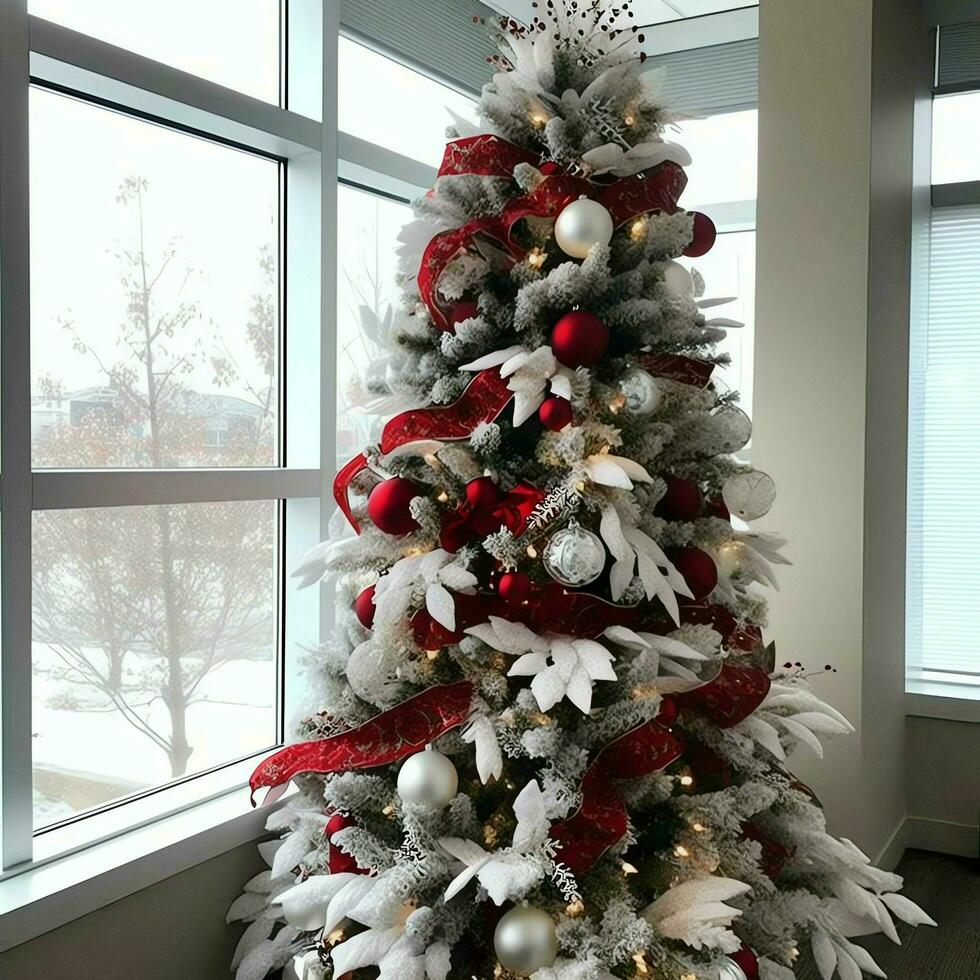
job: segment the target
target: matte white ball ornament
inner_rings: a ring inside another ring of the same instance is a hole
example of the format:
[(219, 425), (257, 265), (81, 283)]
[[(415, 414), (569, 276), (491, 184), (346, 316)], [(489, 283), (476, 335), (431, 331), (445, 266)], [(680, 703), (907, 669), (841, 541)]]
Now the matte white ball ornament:
[(751, 471), (734, 475), (725, 480), (722, 491), (723, 501), (730, 512), (742, 520), (749, 521), (760, 518), (769, 511), (776, 497), (775, 483), (769, 475), (760, 471)]
[(405, 803), (428, 804), (439, 809), (445, 808), (456, 795), (458, 788), (458, 776), (456, 768), (446, 756), (435, 750), (429, 749), (415, 754), (407, 758), (399, 771), (397, 779), (397, 789), (400, 797)]
[(583, 586), (595, 580), (601, 573), (605, 565), (606, 551), (601, 539), (594, 533), (582, 527), (572, 518), (567, 526), (554, 534), (544, 549), (542, 560), (548, 574), (562, 585), (573, 587)]
[(675, 296), (682, 297), (693, 297), (695, 289), (694, 283), (691, 273), (676, 261), (670, 261), (665, 269), (664, 280), (668, 292)]
[(552, 965), (557, 957), (557, 942), (554, 922), (548, 914), (542, 910), (531, 906), (518, 906), (505, 913), (498, 922), (494, 935), (494, 948), (501, 966), (521, 976), (528, 976), (538, 970)]
[(619, 387), (626, 400), (624, 410), (629, 414), (636, 416), (644, 416), (652, 414), (659, 406), (661, 399), (661, 391), (655, 379), (647, 372), (639, 368), (632, 368), (623, 376)]
[(607, 209), (601, 204), (588, 198), (581, 198), (568, 204), (559, 214), (555, 223), (554, 231), (557, 243), (564, 252), (575, 258), (585, 258), (594, 244), (607, 245), (611, 239), (614, 229), (612, 217)]

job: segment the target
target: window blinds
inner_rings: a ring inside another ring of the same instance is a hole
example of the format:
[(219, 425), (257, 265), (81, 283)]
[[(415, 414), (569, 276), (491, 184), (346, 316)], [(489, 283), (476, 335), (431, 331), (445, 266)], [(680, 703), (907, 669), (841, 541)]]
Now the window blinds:
[(473, 17), (492, 18), (500, 15), (476, 0), (341, 0), (340, 15), (342, 30), (353, 38), (397, 60), (468, 94), (477, 95), (492, 73), (486, 57), (496, 52), (484, 28), (473, 22)]
[(941, 27), (939, 33), (936, 80), (938, 90), (960, 89), (971, 87), (980, 87), (980, 21)]
[(908, 599), (907, 659), (911, 677), (970, 681), (980, 684), (980, 643), (976, 614), (980, 606), (980, 376), (980, 205), (939, 208), (932, 211), (927, 289), (928, 315), (912, 327), (910, 370), (909, 473), (907, 565)]
[(647, 62), (651, 70), (664, 69), (663, 101), (672, 111), (699, 116), (755, 108), (758, 102), (758, 75), (759, 53), (758, 38), (668, 53), (650, 58)]

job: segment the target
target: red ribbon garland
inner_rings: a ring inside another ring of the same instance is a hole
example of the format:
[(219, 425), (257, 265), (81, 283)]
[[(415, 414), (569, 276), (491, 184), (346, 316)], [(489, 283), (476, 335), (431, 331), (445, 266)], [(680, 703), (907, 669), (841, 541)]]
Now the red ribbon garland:
[(703, 389), (708, 383), (715, 366), (712, 362), (680, 355), (660, 354), (642, 354), (638, 360), (642, 367), (656, 377), (661, 377)]
[(262, 762), (251, 775), (250, 784), (253, 806), (255, 793), (261, 788), (277, 789), (302, 773), (335, 773), (390, 764), (422, 750), (435, 739), (463, 723), (470, 713), (473, 690), (471, 681), (462, 681), (430, 688), (373, 718), (358, 728), (325, 739), (288, 746)]
[[(506, 407), (514, 395), (496, 367), (477, 373), (458, 400), (447, 406), (413, 409), (395, 416), (384, 427), (380, 443), (381, 453), (387, 454), (408, 443), (424, 439), (455, 440), (468, 438), (479, 423), (493, 421)], [(352, 512), (349, 497), (349, 487), (355, 476), (367, 467), (367, 458), (361, 453), (345, 465), (336, 475), (333, 486), (334, 497), (351, 526), (359, 533), (360, 527)]]
[(614, 784), (615, 780), (640, 777), (661, 770), (681, 756), (685, 741), (654, 718), (605, 745), (587, 770), (582, 782), (582, 802), (578, 810), (570, 817), (553, 825), (548, 835), (559, 847), (558, 859), (577, 875), (587, 872), (611, 846), (621, 839), (628, 829), (628, 811)]
[[(682, 169), (670, 160), (650, 170), (600, 187), (583, 178), (553, 172), (528, 194), (509, 203), (500, 214), (476, 218), (462, 226), (436, 235), (425, 249), (417, 279), (419, 293), (436, 325), (443, 330), (452, 330), (451, 314), (440, 305), (437, 288), (442, 272), (460, 252), (469, 248), (478, 234), (490, 238), (507, 250), (515, 260), (523, 257), (525, 250), (511, 239), (512, 228), (520, 219), (531, 216), (554, 217), (571, 202), (582, 196), (594, 198), (606, 207), (616, 227), (640, 214), (652, 211), (674, 213), (687, 179)], [(493, 136), (478, 136), (448, 143), (439, 177), (468, 173), (486, 176), (509, 177), (518, 163), (536, 161), (535, 154)]]
[(769, 675), (759, 668), (726, 661), (719, 672), (711, 681), (692, 690), (672, 695), (679, 709), (692, 711), (709, 719), (720, 728), (730, 728), (747, 718), (759, 707), (769, 693), (771, 682)]

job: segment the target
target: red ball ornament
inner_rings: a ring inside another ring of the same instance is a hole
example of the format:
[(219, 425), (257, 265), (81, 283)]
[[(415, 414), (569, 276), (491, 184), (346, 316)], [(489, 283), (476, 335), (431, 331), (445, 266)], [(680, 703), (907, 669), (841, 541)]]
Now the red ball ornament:
[(748, 980), (759, 980), (760, 975), (758, 961), (756, 957), (750, 948), (744, 944), (736, 952), (729, 954), (728, 958), (734, 962), (742, 971)]
[(461, 301), (454, 306), (451, 311), (449, 317), (450, 323), (449, 332), (462, 321), (479, 315), (479, 311), (478, 304), (474, 301)]
[(697, 484), (692, 481), (668, 475), (664, 477), (667, 487), (665, 494), (656, 505), (655, 511), (657, 515), (671, 520), (686, 521), (694, 520), (700, 515), (703, 504), (703, 497)]
[(716, 566), (712, 558), (706, 553), (700, 549), (691, 546), (674, 549), (667, 554), (671, 562), (684, 579), (693, 595), (695, 600), (699, 600), (707, 596), (716, 586), (718, 579), (718, 574)]
[(478, 509), (487, 509), (495, 505), (501, 498), (501, 492), (489, 476), (483, 476), (469, 481), (466, 486), (466, 494), (467, 500), (472, 507)]
[(693, 212), (693, 220), (692, 239), (682, 253), (687, 257), (698, 257), (707, 253), (712, 247), (716, 238), (716, 229), (711, 219), (705, 214), (698, 212)]
[(354, 601), (353, 606), (355, 614), (362, 625), (367, 629), (372, 629), (374, 620), (375, 610), (374, 598), (375, 590), (375, 586), (371, 585), (358, 594)]
[(410, 480), (400, 477), (394, 477), (380, 483), (372, 490), (368, 500), (368, 514), (376, 526), (385, 533), (396, 535), (402, 535), (417, 529), (419, 525), (411, 515), (409, 506), (412, 499), (420, 494), (419, 488)]
[(558, 396), (552, 396), (545, 399), (539, 409), (539, 417), (543, 425), (550, 431), (559, 431), (571, 422), (573, 414), (570, 402), (565, 398)]
[(675, 702), (668, 698), (663, 698), (661, 702), (661, 707), (659, 712), (655, 719), (658, 723), (665, 727), (670, 728), (673, 724), (677, 717), (678, 709)]
[(570, 368), (589, 367), (597, 363), (607, 350), (609, 343), (609, 329), (599, 318), (589, 312), (578, 310), (567, 314), (560, 318), (552, 329), (550, 344), (555, 355), (562, 364)]
[(518, 604), (524, 602), (530, 596), (531, 582), (529, 577), (526, 573), (518, 572), (506, 572), (500, 576), (497, 586), (498, 593), (506, 602)]
[[(331, 874), (346, 873), (368, 873), (368, 869), (363, 869), (358, 866), (353, 856), (346, 854), (338, 847), (331, 843), (329, 847), (328, 862), (328, 867)], [(329, 841), (333, 834), (341, 830), (354, 825), (354, 821), (349, 817), (336, 812), (326, 824), (325, 833)]]

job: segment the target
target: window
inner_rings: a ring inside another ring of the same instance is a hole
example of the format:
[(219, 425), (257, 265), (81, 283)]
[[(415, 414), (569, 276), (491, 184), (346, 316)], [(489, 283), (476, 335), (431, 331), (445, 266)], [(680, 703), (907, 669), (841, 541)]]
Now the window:
[(82, 33), (205, 78), (267, 102), (278, 104), (280, 95), (280, 4), (271, 0), (170, 0), (166, 4), (147, 3), (135, 4), (128, 0), (29, 0), (29, 13)]
[(338, 58), (339, 84), (339, 130), (434, 167), (441, 163), (446, 128), (453, 122), (449, 110), (465, 118), (474, 119), (474, 100), (424, 75), (387, 58), (348, 38), (340, 38)]
[[(911, 693), (973, 699), (980, 698), (980, 655), (976, 643), (973, 613), (980, 601), (980, 577), (977, 573), (977, 542), (980, 537), (980, 436), (977, 424), (980, 401), (975, 380), (980, 369), (980, 191), (980, 142), (980, 34), (974, 25), (963, 25), (968, 29), (950, 28), (964, 44), (944, 46), (945, 28), (940, 29), (939, 81), (932, 107), (932, 208), (921, 229), (925, 245), (914, 261), (909, 390), (906, 639), (907, 690)], [(952, 81), (960, 91), (947, 95), (942, 82), (954, 68), (962, 75)], [(975, 90), (968, 91), (962, 74), (971, 68)], [(942, 65), (944, 49), (956, 54), (955, 65)]]
[[(39, 865), (65, 866), (90, 843), (119, 840), (120, 856), (146, 825), (156, 839), (208, 830), (218, 800), (233, 800), (236, 815), (247, 810), (246, 778), (260, 756), (283, 742), (300, 693), (292, 680), (300, 652), (317, 644), (329, 622), (313, 592), (298, 595), (287, 574), (325, 533), (321, 469), (333, 472), (336, 424), (333, 392), (321, 399), (321, 352), (334, 324), (319, 311), (334, 299), (333, 248), (335, 167), (319, 121), (278, 105), (290, 75), (290, 105), (315, 106), (332, 131), (337, 109), (320, 77), (320, 38), (337, 36), (336, 12), (309, 1), (254, 0), (139, 5), (18, 0), (0, 5), (0, 203), (0, 329), (2, 336), (0, 441), (2, 548), (0, 686), (3, 738), (0, 747), (0, 914), (36, 899)], [(78, 874), (104, 871), (94, 856)]]

